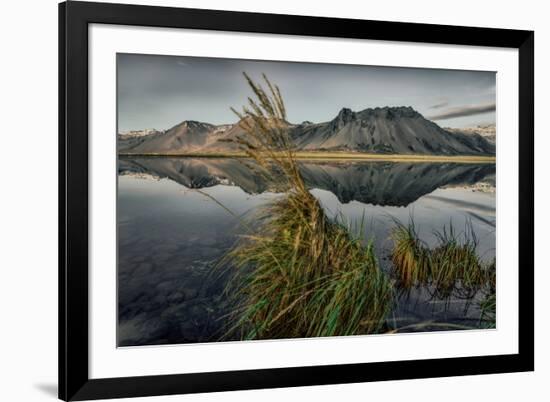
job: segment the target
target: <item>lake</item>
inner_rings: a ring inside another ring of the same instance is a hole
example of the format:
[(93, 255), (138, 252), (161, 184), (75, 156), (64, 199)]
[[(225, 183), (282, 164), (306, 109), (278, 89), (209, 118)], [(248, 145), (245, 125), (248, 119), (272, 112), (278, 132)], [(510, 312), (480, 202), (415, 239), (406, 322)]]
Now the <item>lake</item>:
[[(219, 341), (223, 335), (231, 308), (225, 290), (230, 272), (216, 267), (218, 262), (244, 233), (243, 220), (252, 219), (257, 208), (279, 195), (272, 192), (265, 182), (247, 167), (243, 160), (224, 158), (121, 157), (119, 161), (117, 218), (118, 232), (118, 346), (125, 346), (189, 343)], [(470, 224), (478, 240), (478, 253), (484, 261), (492, 260), (495, 255), (495, 164), (427, 163), (340, 161), (307, 161), (301, 162), (301, 172), (308, 186), (330, 216), (342, 218), (352, 226), (358, 226), (362, 220), (365, 239), (373, 238), (382, 269), (391, 270), (389, 234), (397, 219), (406, 224), (413, 217), (420, 238), (432, 246), (437, 241), (434, 232), (451, 223), (460, 231)], [(480, 315), (474, 299), (455, 298), (439, 300), (431, 296), (429, 289), (417, 289), (399, 297), (387, 322), (392, 327), (414, 330), (416, 324), (425, 324), (421, 330), (449, 329), (437, 323), (451, 323), (464, 328), (476, 328)]]

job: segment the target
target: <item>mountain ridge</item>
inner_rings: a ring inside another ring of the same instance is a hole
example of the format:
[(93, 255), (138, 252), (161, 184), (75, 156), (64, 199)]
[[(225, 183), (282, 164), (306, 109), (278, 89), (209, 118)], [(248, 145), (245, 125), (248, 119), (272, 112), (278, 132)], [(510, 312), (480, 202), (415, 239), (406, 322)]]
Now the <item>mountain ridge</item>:
[[(495, 145), (477, 133), (466, 133), (444, 129), (435, 123), (425, 118), (417, 111), (409, 106), (390, 107), (386, 106), (354, 111), (344, 106), (333, 119), (325, 122), (315, 123), (308, 121), (298, 124), (288, 123), (289, 135), (298, 151), (340, 151), (382, 154), (458, 155), (495, 155)], [(239, 151), (239, 146), (235, 141), (246, 133), (239, 123), (218, 125), (192, 120), (185, 120), (165, 131), (149, 129), (150, 133), (131, 136), (118, 134), (118, 151), (126, 153), (160, 153), (229, 152)]]

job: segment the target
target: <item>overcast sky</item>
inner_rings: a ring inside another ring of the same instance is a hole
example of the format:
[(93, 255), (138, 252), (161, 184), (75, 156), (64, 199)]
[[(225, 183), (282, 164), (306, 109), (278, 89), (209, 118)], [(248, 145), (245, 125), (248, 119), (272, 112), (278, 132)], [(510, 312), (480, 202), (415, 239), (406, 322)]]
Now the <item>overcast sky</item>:
[(263, 72), (280, 87), (286, 105), (289, 122), (297, 123), (305, 120), (320, 122), (331, 120), (343, 106), (358, 112), (368, 107), (399, 106), (410, 106), (444, 127), (464, 127), (495, 122), (495, 73), (489, 72), (339, 65), (335, 64), (298, 63), (170, 56), (119, 54), (117, 59), (118, 75), (118, 131), (123, 131), (149, 128), (167, 129), (185, 120), (196, 120), (214, 124), (233, 123), (237, 120), (228, 107), (240, 108), (251, 93), (242, 75), (243, 70), (257, 80)]

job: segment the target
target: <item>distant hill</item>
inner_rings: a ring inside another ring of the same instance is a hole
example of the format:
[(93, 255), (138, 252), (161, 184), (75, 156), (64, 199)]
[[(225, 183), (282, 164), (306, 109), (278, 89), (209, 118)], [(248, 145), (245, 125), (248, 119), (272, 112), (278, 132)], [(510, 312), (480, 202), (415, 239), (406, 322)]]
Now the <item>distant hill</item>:
[(474, 127), (462, 128), (458, 129), (450, 128), (444, 128), (448, 131), (454, 133), (462, 133), (468, 135), (479, 135), (481, 136), (494, 145), (496, 142), (496, 128), (495, 124), (487, 124), (485, 125), (479, 125)]
[[(495, 151), (494, 145), (478, 134), (473, 133), (455, 132), (443, 129), (435, 123), (426, 119), (411, 107), (385, 107), (367, 109), (357, 112), (344, 108), (331, 121), (320, 123), (304, 122), (300, 124), (288, 124), (289, 134), (299, 151), (339, 151), (390, 154), (457, 155), (492, 155)], [(224, 125), (216, 125), (195, 121), (185, 121), (165, 131), (152, 131), (148, 134), (129, 137), (125, 134), (119, 134), (118, 141), (119, 152), (140, 154), (153, 153), (229, 152), (238, 150), (237, 144), (232, 141), (245, 133), (239, 123)]]

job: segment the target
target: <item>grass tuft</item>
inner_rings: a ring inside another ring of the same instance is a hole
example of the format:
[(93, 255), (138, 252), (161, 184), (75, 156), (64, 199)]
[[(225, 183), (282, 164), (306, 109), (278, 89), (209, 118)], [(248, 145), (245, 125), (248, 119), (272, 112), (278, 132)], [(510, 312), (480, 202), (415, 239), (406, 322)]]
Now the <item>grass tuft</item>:
[(451, 223), (441, 231), (435, 233), (438, 243), (432, 250), (420, 240), (416, 231), (412, 218), (408, 226), (398, 222), (391, 235), (394, 244), (391, 255), (392, 259), (394, 274), (397, 278), (399, 287), (403, 289), (409, 289), (413, 287), (430, 286), (433, 290), (435, 297), (443, 299), (454, 296), (470, 299), (479, 291), (484, 288), (491, 279), (491, 270), (481, 260), (476, 252), (478, 242), (471, 224), (467, 223), (464, 231), (459, 234)]
[(496, 261), (494, 258), (493, 261), (485, 267), (486, 283), (484, 289), (484, 298), (479, 303), (479, 308), (481, 312), (480, 319), (482, 325), (487, 328), (496, 328)]
[(419, 238), (415, 228), (412, 218), (408, 226), (396, 221), (396, 225), (391, 234), (394, 245), (391, 256), (395, 272), (401, 286), (406, 289), (425, 283), (429, 280), (431, 273), (430, 254), (428, 249)]
[(255, 96), (241, 112), (234, 111), (239, 117), (246, 134), (236, 139), (241, 151), (256, 161), (261, 175), (284, 194), (264, 207), (256, 217), (254, 229), (242, 238), (226, 257), (226, 262), (236, 270), (228, 288), (237, 304), (234, 325), (228, 330), (228, 334), (238, 333), (241, 339), (266, 339), (379, 333), (391, 306), (393, 295), (389, 280), (379, 267), (372, 242), (365, 243), (362, 237), (353, 235), (348, 227), (336, 219), (328, 218), (319, 202), (308, 190), (300, 173), (287, 129), (285, 108), (279, 89), (263, 76), (267, 90), (244, 74)]
[(467, 224), (465, 230), (458, 235), (451, 222), (448, 228), (444, 226), (442, 232), (435, 232), (439, 243), (437, 247), (431, 251), (431, 280), (439, 298), (445, 298), (450, 296), (454, 293), (466, 298), (470, 298), (484, 285), (484, 273), (482, 264), (476, 252), (478, 242), (471, 224)]

